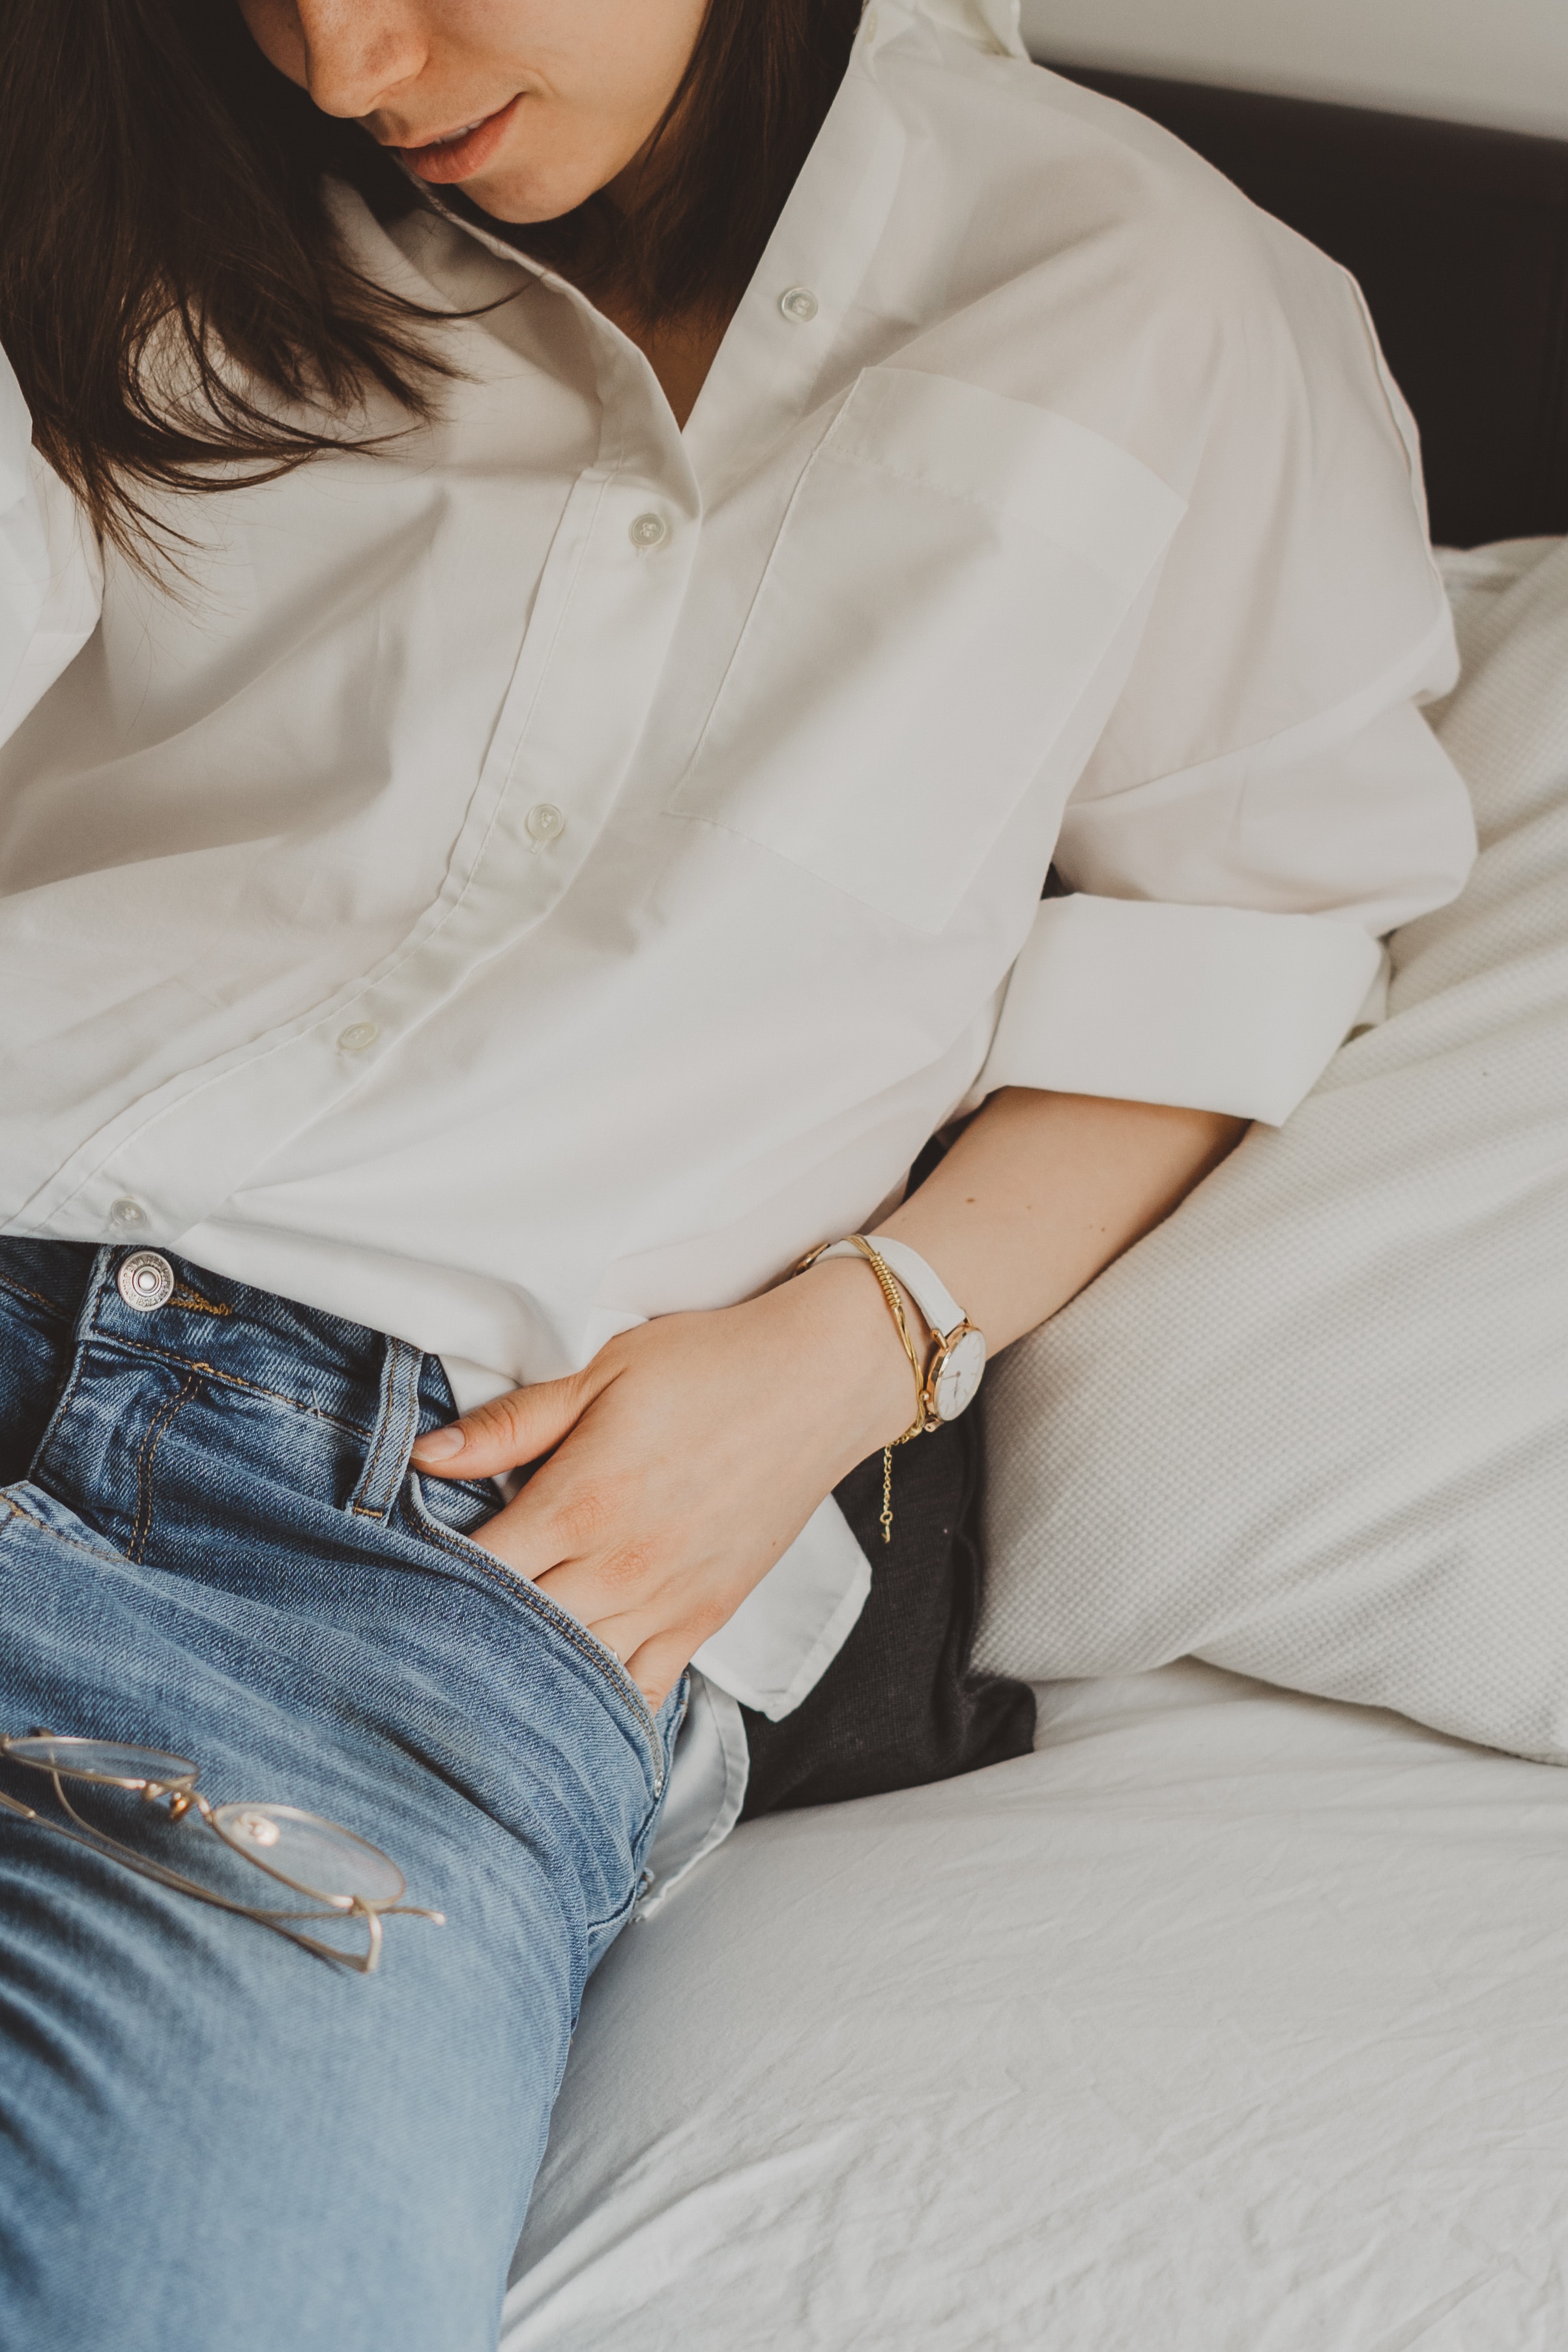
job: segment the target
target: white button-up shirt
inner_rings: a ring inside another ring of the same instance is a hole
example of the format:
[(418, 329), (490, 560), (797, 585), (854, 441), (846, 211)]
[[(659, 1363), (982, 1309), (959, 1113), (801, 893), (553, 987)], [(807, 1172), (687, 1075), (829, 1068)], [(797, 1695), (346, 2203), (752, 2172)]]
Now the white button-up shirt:
[[(582, 1365), (610, 1334), (659, 1313), (737, 1300), (895, 1195), (921, 1144), (961, 1105), (1004, 1082), (1192, 1105), (1279, 1121), (1315, 1078), (1376, 982), (1382, 933), (1454, 895), (1473, 853), (1465, 793), (1415, 707), (1454, 680), (1448, 612), (1426, 549), (1415, 435), (1351, 280), (1152, 125), (1025, 62), (996, 0), (881, 0), (683, 432), (641, 352), (569, 285), (430, 205), (385, 229), (345, 190), (338, 215), (359, 268), (454, 319), (436, 331), (458, 370), (427, 429), (373, 395), (369, 426), (399, 437), (261, 486), (174, 501), (186, 576), (155, 586), (93, 541), (37, 457), (14, 383), (0, 388), (0, 1221), (11, 1234), (150, 1242), (441, 1353), (461, 1403)], [(798, 1701), (853, 1622), (865, 1567), (831, 1505), (731, 1631), (730, 1687), (775, 1713)], [(1070, 895), (1040, 898), (1053, 860)]]

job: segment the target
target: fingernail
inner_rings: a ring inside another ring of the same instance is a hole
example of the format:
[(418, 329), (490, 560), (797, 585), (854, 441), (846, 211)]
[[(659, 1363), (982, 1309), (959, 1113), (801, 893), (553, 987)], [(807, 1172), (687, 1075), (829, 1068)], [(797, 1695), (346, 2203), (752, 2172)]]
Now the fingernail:
[(454, 1424), (442, 1427), (423, 1434), (416, 1443), (412, 1450), (416, 1457), (427, 1463), (448, 1458), (462, 1451), (465, 1444), (465, 1436), (460, 1428)]

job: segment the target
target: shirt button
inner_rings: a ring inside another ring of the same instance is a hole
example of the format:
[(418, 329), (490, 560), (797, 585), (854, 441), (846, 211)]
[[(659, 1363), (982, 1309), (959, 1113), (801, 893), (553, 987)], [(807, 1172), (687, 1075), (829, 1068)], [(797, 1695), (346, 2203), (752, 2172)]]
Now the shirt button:
[(796, 285), (787, 289), (780, 298), (780, 310), (785, 318), (795, 323), (809, 323), (816, 318), (819, 309), (818, 298), (809, 287)]
[(668, 534), (668, 526), (661, 516), (653, 512), (647, 512), (637, 517), (630, 526), (628, 535), (634, 547), (641, 552), (661, 544)]
[(113, 1202), (109, 1212), (109, 1221), (111, 1226), (121, 1231), (134, 1231), (146, 1225), (149, 1222), (148, 1213), (141, 1202), (130, 1197), (121, 1197)]
[(364, 1051), (376, 1041), (380, 1034), (378, 1024), (372, 1022), (359, 1022), (347, 1026), (339, 1034), (336, 1042), (339, 1051), (353, 1054)]
[(550, 842), (559, 837), (565, 828), (565, 818), (559, 807), (550, 803), (538, 803), (529, 811), (525, 819), (526, 830), (534, 842), (540, 844)]

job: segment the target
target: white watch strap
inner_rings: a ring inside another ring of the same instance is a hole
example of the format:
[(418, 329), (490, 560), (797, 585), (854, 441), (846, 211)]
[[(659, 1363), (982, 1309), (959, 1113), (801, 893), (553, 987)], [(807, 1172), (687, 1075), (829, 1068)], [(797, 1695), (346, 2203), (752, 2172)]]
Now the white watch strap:
[[(942, 1338), (968, 1318), (928, 1264), (914, 1249), (889, 1236), (867, 1235), (893, 1275), (912, 1297), (931, 1330)], [(826, 1257), (862, 1255), (847, 1237), (835, 1243), (821, 1255)]]

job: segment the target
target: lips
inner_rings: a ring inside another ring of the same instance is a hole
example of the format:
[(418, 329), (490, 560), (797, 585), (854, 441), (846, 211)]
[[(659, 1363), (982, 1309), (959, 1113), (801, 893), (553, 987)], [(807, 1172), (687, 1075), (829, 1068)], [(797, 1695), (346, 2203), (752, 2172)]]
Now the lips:
[(495, 112), (451, 136), (419, 146), (395, 148), (409, 170), (429, 184), (449, 184), (462, 181), (481, 170), (500, 145), (521, 101), (521, 93)]

